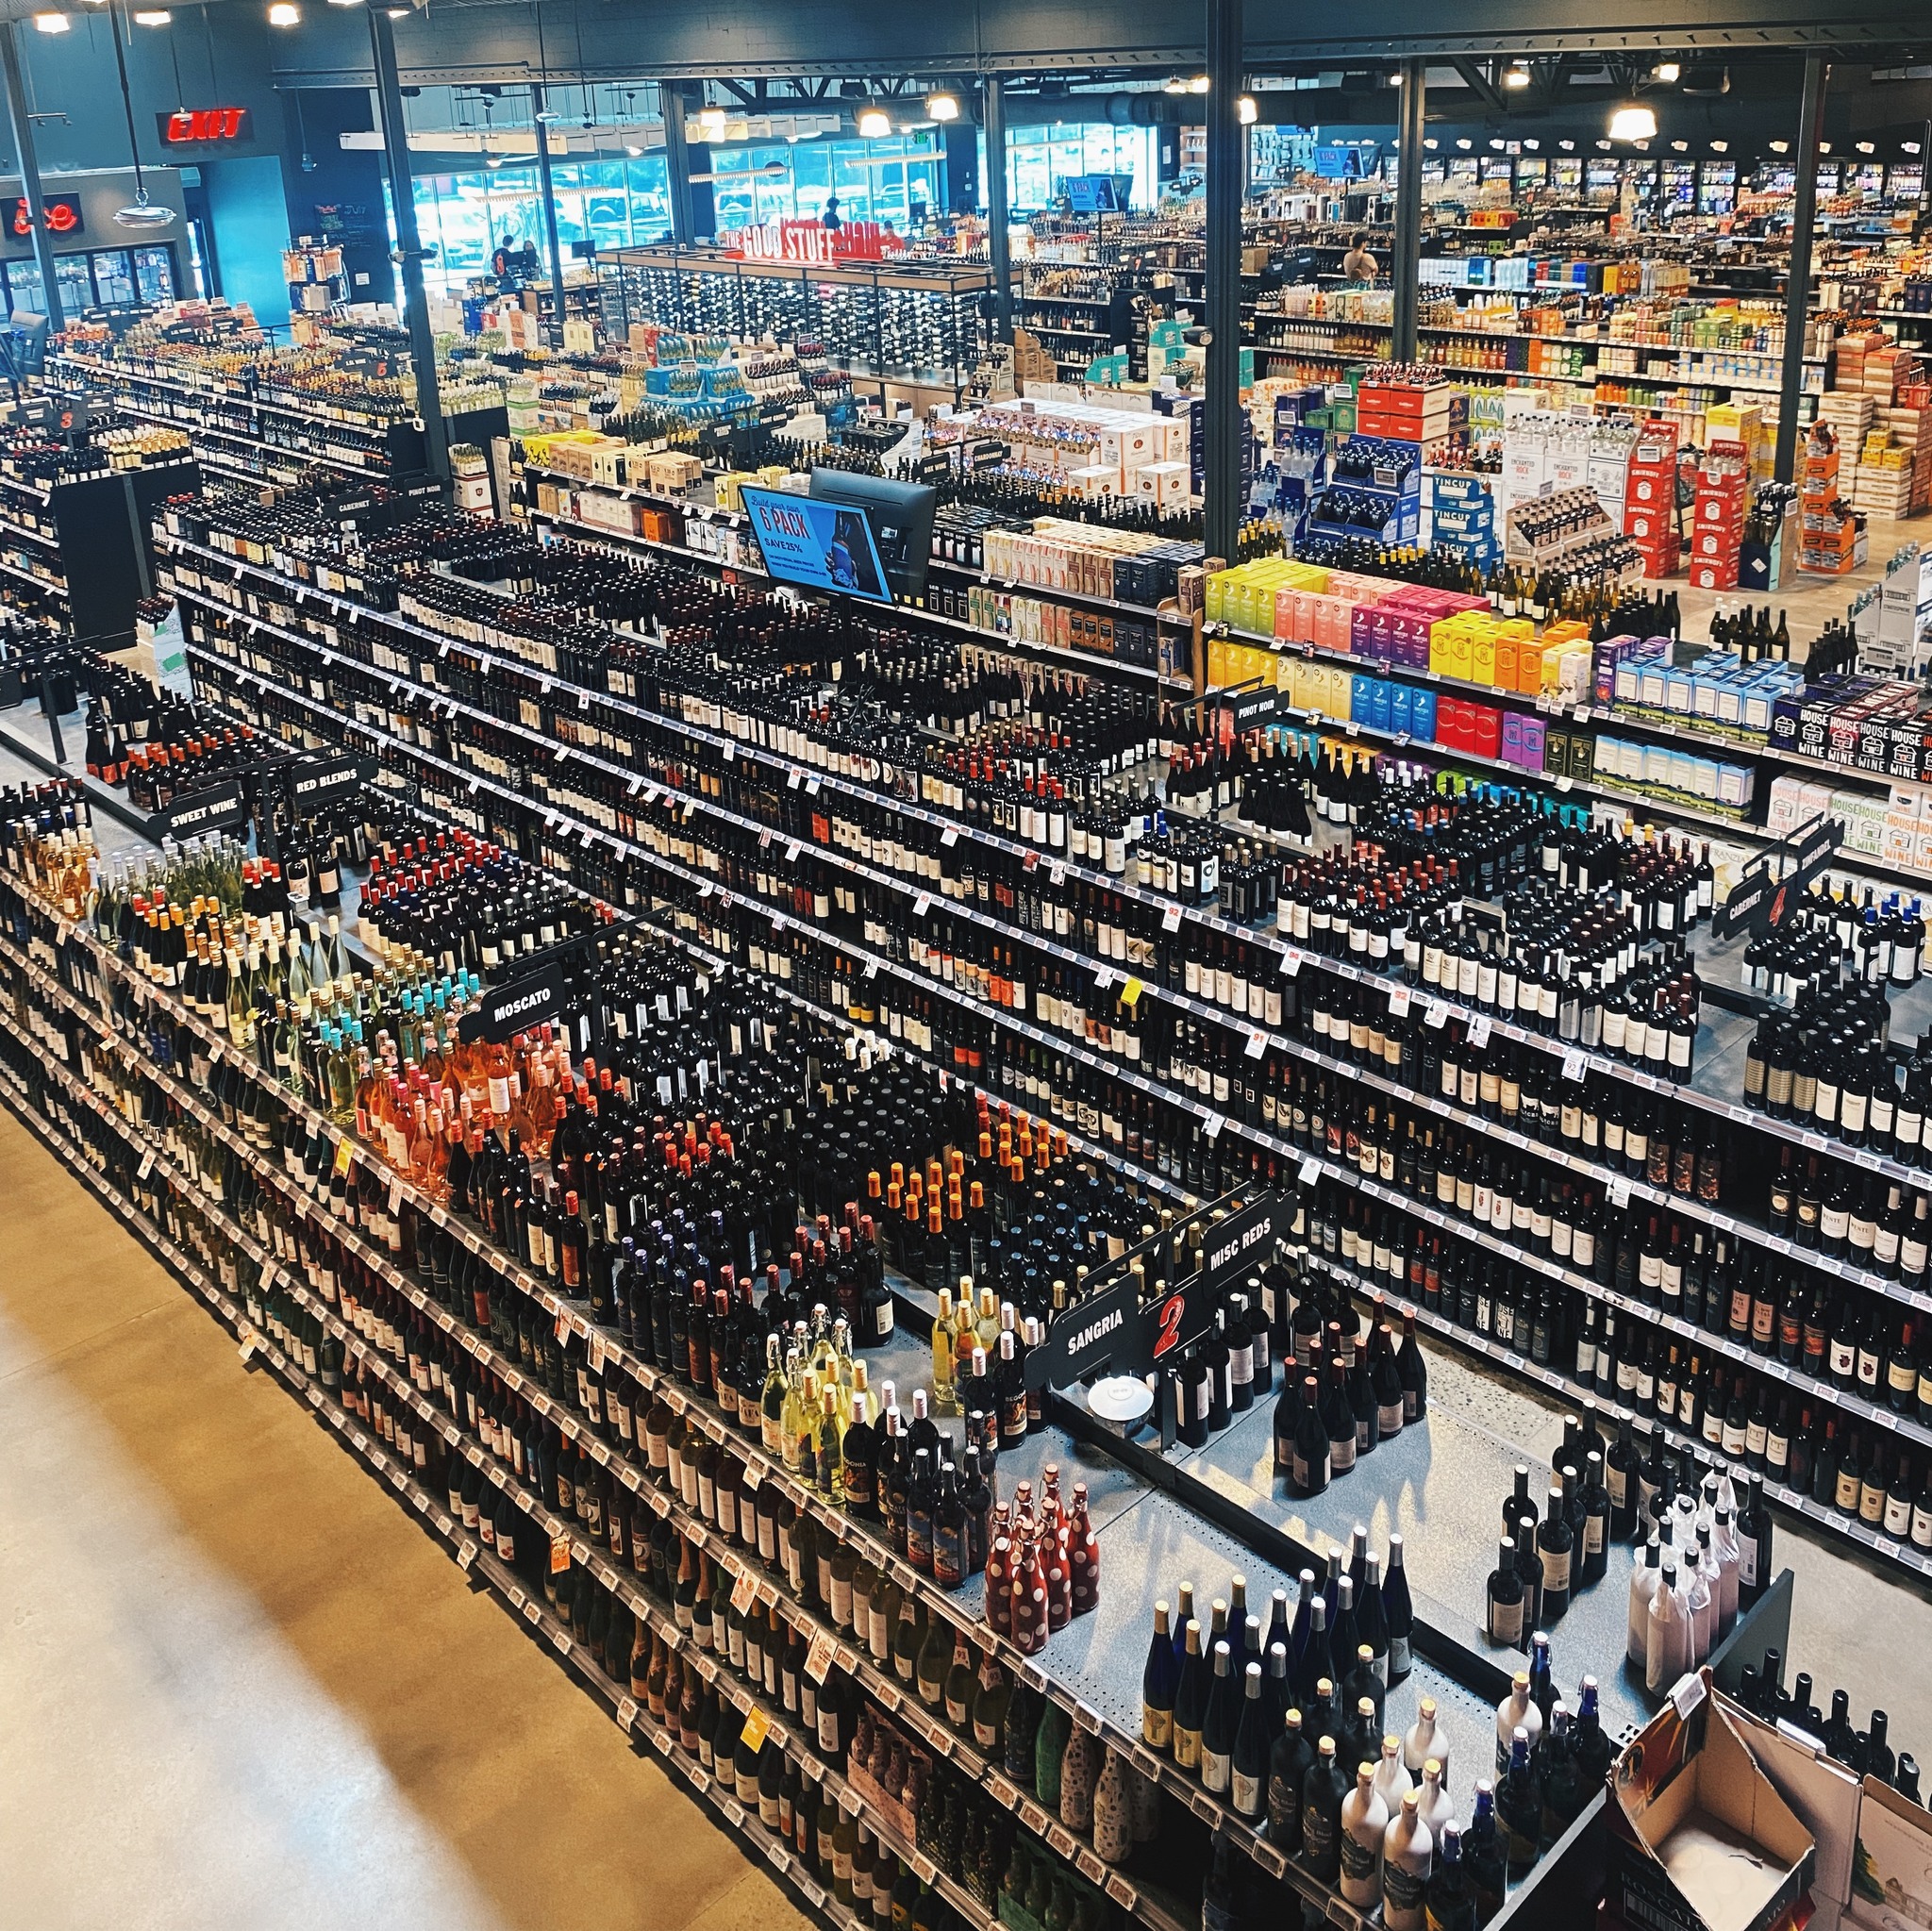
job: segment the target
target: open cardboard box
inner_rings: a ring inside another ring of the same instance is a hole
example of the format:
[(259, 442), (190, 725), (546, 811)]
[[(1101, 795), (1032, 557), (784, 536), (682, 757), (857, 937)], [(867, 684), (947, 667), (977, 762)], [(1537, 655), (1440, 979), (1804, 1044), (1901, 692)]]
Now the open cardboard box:
[(1756, 1761), (1725, 1700), (1715, 1694), (1708, 1669), (1681, 1680), (1666, 1706), (1618, 1760), (1609, 1806), (1608, 1906), (1625, 1924), (1647, 1931), (1767, 1931), (1803, 1920), (1815, 1854), (1813, 1839)]

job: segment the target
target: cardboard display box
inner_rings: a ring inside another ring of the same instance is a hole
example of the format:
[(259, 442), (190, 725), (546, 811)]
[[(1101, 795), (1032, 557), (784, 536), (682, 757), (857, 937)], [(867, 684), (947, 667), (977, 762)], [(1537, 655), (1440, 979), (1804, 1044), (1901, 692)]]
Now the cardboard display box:
[(1744, 1740), (1741, 1714), (1714, 1691), (1708, 1668), (1679, 1681), (1666, 1706), (1618, 1760), (1607, 1812), (1609, 1835), (1607, 1905), (1609, 1914), (1636, 1931), (1777, 1931), (1802, 1919), (1815, 1862), (1815, 1840), (1757, 1763)]

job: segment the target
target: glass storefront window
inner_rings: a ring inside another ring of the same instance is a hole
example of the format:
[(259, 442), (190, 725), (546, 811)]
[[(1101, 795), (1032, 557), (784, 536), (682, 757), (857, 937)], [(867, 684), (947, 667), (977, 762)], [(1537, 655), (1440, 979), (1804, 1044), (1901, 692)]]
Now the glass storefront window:
[(1158, 130), (1097, 124), (1055, 124), (1049, 126), (1016, 129), (1009, 138), (1008, 157), (1008, 202), (1014, 212), (1049, 208), (1060, 198), (1067, 176), (1098, 174), (1128, 175), (1131, 178), (1130, 207), (1151, 209), (1158, 201), (1155, 145)]

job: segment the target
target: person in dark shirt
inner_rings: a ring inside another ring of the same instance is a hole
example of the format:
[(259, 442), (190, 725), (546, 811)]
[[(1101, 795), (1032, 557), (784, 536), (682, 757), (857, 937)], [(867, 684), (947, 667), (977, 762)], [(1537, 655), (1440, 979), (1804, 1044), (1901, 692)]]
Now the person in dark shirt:
[(821, 220), (821, 225), (829, 232), (836, 233), (842, 227), (842, 221), (839, 211), (838, 198), (835, 193), (827, 198)]

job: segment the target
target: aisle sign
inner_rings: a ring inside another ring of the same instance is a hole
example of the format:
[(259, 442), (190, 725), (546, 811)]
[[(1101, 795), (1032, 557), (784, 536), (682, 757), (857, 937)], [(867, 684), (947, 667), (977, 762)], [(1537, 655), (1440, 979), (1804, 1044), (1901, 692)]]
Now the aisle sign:
[(233, 829), (246, 822), (248, 814), (242, 780), (231, 778), (185, 795), (149, 818), (147, 835), (157, 842), (171, 837), (178, 842), (193, 837)]

